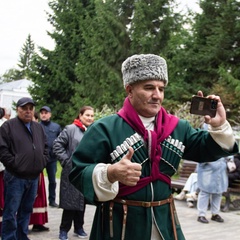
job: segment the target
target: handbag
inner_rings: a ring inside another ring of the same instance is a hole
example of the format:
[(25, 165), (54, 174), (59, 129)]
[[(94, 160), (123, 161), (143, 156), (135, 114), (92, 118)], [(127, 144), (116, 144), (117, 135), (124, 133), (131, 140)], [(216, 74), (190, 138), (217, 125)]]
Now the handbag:
[(231, 157), (232, 158), (227, 158), (227, 167), (229, 172), (232, 172), (236, 170), (236, 165), (233, 158)]

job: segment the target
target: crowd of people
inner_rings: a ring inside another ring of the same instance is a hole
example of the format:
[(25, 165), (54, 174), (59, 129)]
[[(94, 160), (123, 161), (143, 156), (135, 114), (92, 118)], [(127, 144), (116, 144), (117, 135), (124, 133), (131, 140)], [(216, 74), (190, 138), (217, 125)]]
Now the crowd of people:
[[(179, 199), (189, 196), (192, 200), (188, 202), (198, 199), (199, 222), (206, 223), (205, 213), (211, 196), (212, 221), (223, 222), (219, 214), (219, 201), (222, 192), (226, 190), (226, 183), (223, 188), (211, 187), (212, 181), (211, 176), (220, 168), (218, 164), (226, 157), (238, 153), (238, 148), (230, 125), (226, 118), (226, 112), (219, 96), (211, 95), (206, 97), (217, 101), (217, 112), (215, 117), (204, 116), (205, 123), (208, 124), (208, 130), (194, 128), (186, 121), (168, 113), (163, 107), (164, 91), (168, 84), (167, 64), (164, 58), (153, 54), (141, 54), (131, 56), (124, 61), (122, 65), (123, 84), (126, 94), (126, 98), (121, 109), (116, 114), (94, 121), (94, 109), (89, 106), (82, 107), (73, 122), (61, 129), (60, 125), (51, 120), (51, 109), (48, 105), (39, 109), (40, 123), (36, 121), (35, 102), (30, 98), (20, 98), (16, 105), (17, 116), (11, 119), (3, 121), (0, 131), (0, 188), (2, 194), (0, 198), (0, 214), (2, 214), (2, 240), (28, 240), (29, 224), (33, 225), (32, 231), (47, 231), (52, 230), (44, 225), (48, 222), (47, 201), (43, 171), (45, 168), (48, 179), (48, 206), (55, 208), (59, 207), (63, 209), (59, 229), (59, 240), (67, 240), (69, 231), (73, 224), (75, 237), (84, 238), (89, 237), (84, 229), (84, 219), (86, 202), (97, 206), (89, 239), (94, 240), (118, 239), (133, 240), (137, 239), (154, 240), (185, 240), (178, 218), (171, 189), (171, 178), (176, 172), (182, 158), (198, 162), (198, 169)], [(62, 168), (60, 183), (60, 203), (56, 203), (56, 180), (57, 160)], [(197, 95), (203, 97), (203, 93), (198, 90)], [(226, 161), (224, 166), (226, 171)]]
[[(43, 170), (46, 169), (49, 184), (48, 191), (48, 198), (49, 206), (55, 208), (59, 207), (56, 201), (56, 181), (57, 157), (61, 163), (62, 169), (62, 177), (61, 186), (65, 185), (66, 188), (61, 191), (60, 199), (60, 207), (64, 208), (60, 229), (59, 240), (66, 240), (68, 237), (62, 234), (63, 229), (68, 232), (71, 226), (73, 220), (76, 236), (83, 238), (88, 237), (83, 228), (84, 220), (85, 201), (83, 195), (70, 184), (67, 176), (71, 169), (71, 156), (75, 148), (82, 137), (84, 132), (93, 121), (94, 111), (92, 107), (86, 106), (81, 108), (78, 117), (74, 120), (73, 124), (68, 126), (62, 131), (60, 125), (51, 121), (51, 110), (49, 106), (44, 106), (40, 109), (39, 113), (35, 111), (35, 103), (31, 98), (25, 97), (18, 100), (16, 107), (17, 116), (10, 120), (10, 110), (4, 110), (5, 115), (1, 118), (0, 139), (0, 148), (1, 152), (0, 159), (0, 238), (3, 240), (28, 240), (29, 225), (32, 225), (32, 232), (50, 231), (49, 227), (44, 226), (48, 222), (47, 199), (46, 189)], [(53, 145), (55, 141), (56, 145), (56, 153), (54, 153)], [(73, 190), (66, 195), (66, 190)], [(39, 115), (41, 120), (38, 124)], [(80, 209), (75, 209), (77, 205)], [(67, 199), (67, 202), (63, 202)]]

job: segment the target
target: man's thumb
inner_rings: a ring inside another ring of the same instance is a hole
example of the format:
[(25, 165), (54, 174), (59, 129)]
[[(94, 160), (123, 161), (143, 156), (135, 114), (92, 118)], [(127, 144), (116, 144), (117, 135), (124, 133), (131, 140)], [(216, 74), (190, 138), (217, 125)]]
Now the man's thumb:
[(134, 153), (134, 149), (131, 147), (129, 147), (127, 154), (125, 156), (127, 159), (131, 160), (132, 157)]

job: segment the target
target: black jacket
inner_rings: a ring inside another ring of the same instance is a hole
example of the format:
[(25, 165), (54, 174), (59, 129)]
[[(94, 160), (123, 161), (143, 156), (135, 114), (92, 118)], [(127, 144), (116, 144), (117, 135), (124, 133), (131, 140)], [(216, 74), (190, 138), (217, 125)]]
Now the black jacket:
[(236, 167), (235, 171), (231, 172), (228, 173), (229, 185), (230, 187), (231, 185), (232, 184), (234, 180), (236, 180), (240, 179), (240, 159), (239, 154), (238, 156), (234, 156), (234, 160)]
[(49, 158), (48, 162), (53, 162), (58, 160), (53, 152), (53, 141), (57, 138), (61, 131), (61, 129), (60, 125), (54, 122), (50, 121), (41, 121), (40, 123), (42, 126), (46, 135), (47, 139), (48, 148), (49, 154)]
[(29, 179), (36, 179), (45, 167), (47, 163), (48, 157), (48, 149), (47, 142), (44, 131), (42, 127), (39, 123), (35, 122), (31, 122), (31, 134), (22, 121), (17, 117), (16, 117), (3, 123), (3, 124), (0, 128), (0, 160), (4, 165), (7, 171), (13, 175), (20, 178)]

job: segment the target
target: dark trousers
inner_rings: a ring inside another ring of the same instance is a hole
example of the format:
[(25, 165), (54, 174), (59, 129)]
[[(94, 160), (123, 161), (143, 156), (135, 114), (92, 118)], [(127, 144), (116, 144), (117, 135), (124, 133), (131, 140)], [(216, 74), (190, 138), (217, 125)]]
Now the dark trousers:
[(38, 178), (33, 180), (21, 179), (14, 176), (9, 173), (5, 170), (4, 177), (4, 201), (5, 199), (3, 212), (2, 231), (2, 240), (28, 240), (28, 227), (30, 216), (32, 212), (33, 206), (37, 192), (38, 184)]
[(62, 231), (68, 232), (71, 228), (72, 224), (73, 221), (74, 225), (74, 231), (78, 231), (77, 230), (82, 228), (84, 223), (84, 217), (85, 209), (84, 207), (84, 211), (73, 210), (69, 210), (63, 209), (62, 218), (60, 228), (61, 232)]
[(53, 203), (55, 203), (56, 195), (56, 176), (57, 166), (57, 162), (55, 161), (51, 162), (48, 162), (46, 168), (49, 183), (48, 190), (49, 191), (48, 198), (50, 204)]

